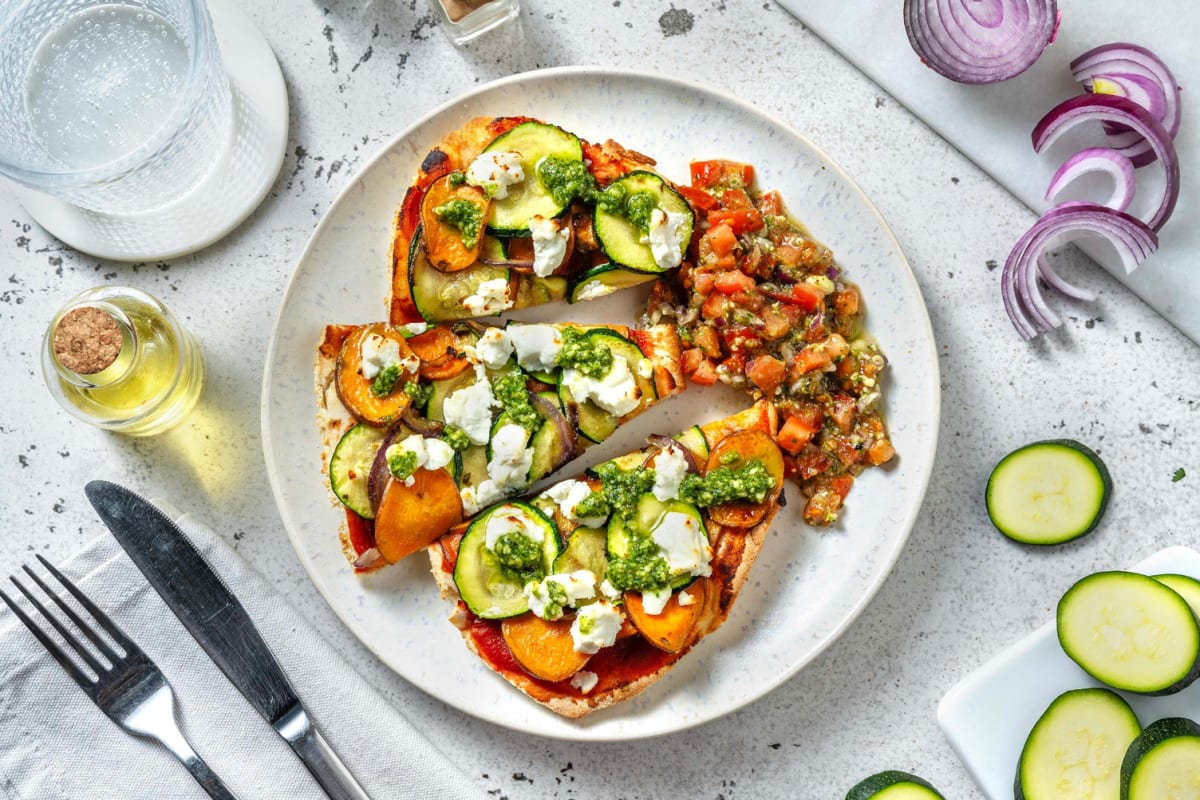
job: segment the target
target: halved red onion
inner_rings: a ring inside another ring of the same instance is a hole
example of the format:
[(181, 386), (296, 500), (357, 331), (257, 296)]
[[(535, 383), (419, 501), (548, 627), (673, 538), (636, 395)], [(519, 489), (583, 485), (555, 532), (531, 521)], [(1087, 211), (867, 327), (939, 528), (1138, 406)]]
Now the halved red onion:
[(1002, 297), (1007, 314), (1020, 335), (1028, 341), (1040, 332), (1052, 330), (1061, 324), (1061, 319), (1046, 304), (1037, 285), (1040, 257), (1047, 248), (1064, 244), (1089, 234), (1101, 237), (1111, 242), (1129, 273), (1158, 247), (1157, 237), (1147, 225), (1131, 215), (1093, 203), (1068, 202), (1049, 210), (1020, 238), (1007, 259), (1001, 277)]
[[(1172, 139), (1177, 135), (1181, 120), (1181, 94), (1172, 72), (1157, 55), (1143, 47), (1129, 43), (1117, 42), (1096, 47), (1077, 57), (1070, 66), (1074, 79), (1090, 91), (1095, 92), (1094, 82), (1099, 77), (1106, 78), (1110, 85), (1104, 88), (1109, 91), (1114, 87), (1120, 88), (1120, 94), (1146, 108), (1162, 125)], [(1118, 123), (1110, 123), (1107, 129), (1117, 137), (1113, 142), (1114, 146), (1128, 148), (1138, 143), (1139, 135), (1132, 131), (1120, 131)], [(1144, 146), (1135, 153), (1127, 153), (1136, 166), (1144, 166), (1155, 159), (1154, 149)], [(1160, 97), (1162, 105), (1161, 111), (1157, 107)]]
[(674, 449), (682, 454), (687, 463), (687, 471), (691, 473), (700, 474), (702, 471), (699, 463), (695, 455), (690, 449), (672, 437), (660, 434), (650, 434), (647, 438), (647, 442), (657, 447), (662, 451)]
[(388, 482), (392, 477), (386, 456), (386, 451), (397, 439), (402, 432), (406, 437), (409, 432), (398, 426), (388, 432), (381, 444), (372, 463), (367, 482), (367, 495), (373, 511), (377, 511)]
[(445, 426), (443, 422), (429, 419), (418, 414), (410, 404), (402, 414), (401, 420), (412, 432), (427, 437), (435, 437), (441, 434)]
[(1060, 18), (1056, 0), (904, 0), (904, 22), (910, 43), (925, 65), (953, 81), (970, 84), (987, 84), (999, 82), (1015, 76), (1029, 68), (1056, 37)]
[[(1174, 144), (1162, 124), (1145, 109), (1128, 99), (1110, 95), (1093, 95), (1075, 96), (1059, 104), (1037, 123), (1032, 134), (1033, 148), (1040, 153), (1060, 136), (1080, 123), (1093, 121), (1121, 123), (1137, 132), (1162, 162), (1165, 172), (1163, 197), (1145, 224), (1157, 232), (1169, 218), (1178, 200), (1180, 169)], [(1137, 165), (1130, 149), (1118, 150)], [(1136, 152), (1140, 145), (1134, 145), (1131, 151)]]
[(361, 553), (356, 559), (353, 564), (354, 569), (365, 571), (373, 568), (383, 561), (381, 551), (375, 547), (371, 547)]
[(1103, 205), (1122, 211), (1127, 210), (1134, 196), (1136, 187), (1135, 169), (1131, 161), (1124, 155), (1110, 148), (1097, 147), (1084, 149), (1067, 159), (1060, 167), (1052, 178), (1046, 193), (1046, 200), (1051, 201), (1069, 184), (1082, 175), (1092, 172), (1103, 172), (1112, 176), (1114, 183), (1113, 193)]
[(579, 455), (579, 444), (574, 425), (566, 417), (557, 404), (539, 394), (530, 394), (530, 404), (543, 418), (547, 424), (552, 424), (557, 427), (560, 439), (564, 442), (564, 448), (555, 459), (551, 471), (555, 470)]

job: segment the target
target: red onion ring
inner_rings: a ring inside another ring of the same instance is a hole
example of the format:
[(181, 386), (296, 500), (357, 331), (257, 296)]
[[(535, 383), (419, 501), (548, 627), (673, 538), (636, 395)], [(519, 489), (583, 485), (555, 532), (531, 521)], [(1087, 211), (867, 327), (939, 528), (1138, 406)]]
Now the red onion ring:
[[(1077, 96), (1064, 101), (1049, 112), (1035, 126), (1032, 136), (1033, 148), (1040, 153), (1060, 136), (1080, 123), (1093, 120), (1120, 123), (1137, 132), (1162, 163), (1165, 171), (1164, 190), (1162, 199), (1146, 224), (1155, 231), (1160, 230), (1174, 210), (1180, 191), (1180, 168), (1174, 144), (1162, 124), (1145, 109), (1125, 98), (1102, 94)], [(1137, 161), (1129, 151), (1117, 149), (1136, 165)]]
[(1015, 76), (1029, 68), (1056, 37), (1060, 18), (1056, 0), (904, 0), (904, 24), (912, 47), (927, 66), (947, 78), (965, 84), (987, 84), (999, 82)]
[(1097, 148), (1084, 149), (1067, 159), (1059, 168), (1051, 180), (1046, 193), (1046, 200), (1051, 201), (1069, 184), (1082, 175), (1091, 172), (1103, 172), (1112, 176), (1114, 183), (1113, 193), (1103, 205), (1122, 211), (1127, 210), (1134, 196), (1136, 187), (1135, 169), (1131, 161), (1125, 156), (1110, 148)]
[[(1099, 46), (1080, 55), (1070, 65), (1074, 79), (1093, 92), (1093, 80), (1102, 76), (1121, 88), (1123, 95), (1143, 106), (1160, 121), (1172, 140), (1177, 135), (1181, 120), (1181, 93), (1172, 72), (1160, 58), (1146, 48), (1131, 44), (1118, 42)], [(1153, 162), (1155, 155), (1151, 148), (1144, 147), (1137, 153), (1127, 153), (1137, 167)], [(1138, 141), (1129, 131), (1115, 133), (1119, 138), (1113, 142), (1114, 146), (1129, 148)], [(1160, 114), (1155, 107), (1161, 95), (1163, 105)], [(1156, 89), (1149, 88), (1146, 81), (1155, 84)]]
[(1089, 234), (1101, 236), (1113, 244), (1128, 273), (1158, 248), (1157, 236), (1146, 224), (1126, 213), (1092, 203), (1069, 202), (1047, 211), (1017, 242), (1005, 263), (1001, 277), (1002, 298), (1006, 312), (1017, 331), (1026, 341), (1034, 338), (1039, 332), (1052, 330), (1061, 324), (1061, 320), (1046, 304), (1037, 285), (1040, 255), (1049, 247), (1063, 244)]

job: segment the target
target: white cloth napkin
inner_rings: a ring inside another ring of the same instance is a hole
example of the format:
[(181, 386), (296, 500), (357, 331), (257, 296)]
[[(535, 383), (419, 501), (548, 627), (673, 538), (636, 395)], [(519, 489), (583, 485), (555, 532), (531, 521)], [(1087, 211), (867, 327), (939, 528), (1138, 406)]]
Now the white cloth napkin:
[[(188, 800), (207, 797), (180, 763), (159, 745), (124, 733), (92, 703), (7, 608), (0, 603), (0, 797), (9, 800)], [(177, 522), (238, 596), (327, 739), (374, 800), (483, 797), (479, 791), (399, 713), (382, 699), (271, 587), (209, 529), (185, 514)], [(59, 567), (153, 659), (173, 686), (180, 725), (199, 754), (242, 800), (319, 800), (326, 797), (285, 743), (234, 688), (182, 626), (107, 532)]]

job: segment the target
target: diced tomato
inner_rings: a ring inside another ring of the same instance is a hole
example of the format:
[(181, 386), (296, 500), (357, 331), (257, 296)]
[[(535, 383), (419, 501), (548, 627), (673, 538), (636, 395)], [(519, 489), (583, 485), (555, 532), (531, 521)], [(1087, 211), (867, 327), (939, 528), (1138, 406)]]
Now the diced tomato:
[(702, 211), (707, 211), (716, 207), (717, 203), (716, 199), (710, 194), (702, 189), (695, 188), (683, 185), (679, 185), (674, 187), (678, 192), (696, 208)]
[(839, 436), (827, 441), (826, 445), (844, 466), (848, 468), (858, 463), (862, 460), (863, 453), (847, 436)]
[(762, 331), (763, 337), (769, 340), (775, 340), (784, 337), (791, 329), (793, 324), (789, 317), (774, 307), (769, 307), (763, 313), (764, 327)]
[(783, 361), (773, 356), (764, 354), (756, 357), (747, 364), (746, 373), (748, 379), (761, 389), (768, 396), (773, 396), (784, 376), (786, 368)]
[(692, 273), (693, 283), (693, 287), (696, 293), (703, 296), (707, 296), (713, 291), (714, 283), (714, 276), (711, 272), (703, 271), (696, 271)]
[(762, 195), (759, 202), (759, 209), (764, 215), (773, 216), (778, 216), (784, 214), (784, 208), (781, 196), (778, 191), (772, 190)]
[(796, 415), (792, 415), (785, 421), (776, 438), (779, 446), (791, 453), (797, 453), (808, 444), (820, 429), (819, 426), (815, 427), (811, 426), (808, 420)]
[(753, 184), (754, 175), (753, 166), (746, 164), (724, 160), (693, 161), (690, 166), (691, 183), (694, 187), (703, 188), (709, 188), (734, 181), (740, 182), (744, 187)]
[(813, 371), (822, 370), (831, 364), (832, 360), (826, 352), (821, 348), (809, 346), (805, 348), (796, 354), (793, 364), (793, 373), (797, 376), (803, 375)]
[(704, 352), (699, 348), (690, 348), (683, 351), (681, 355), (681, 363), (682, 369), (685, 375), (689, 376), (697, 370), (704, 359)]
[(813, 494), (806, 505), (803, 514), (805, 521), (813, 525), (828, 525), (836, 520), (838, 511), (841, 507), (843, 498), (839, 496), (836, 491), (829, 487), (823, 487)]
[(860, 299), (858, 291), (852, 287), (848, 287), (836, 292), (833, 296), (833, 305), (837, 314), (845, 316), (852, 316), (858, 313), (860, 304)]
[(420, 222), (421, 205), (425, 194), (424, 190), (415, 186), (410, 186), (403, 199), (399, 216), (399, 222), (400, 232), (406, 240), (411, 240)]
[(801, 450), (795, 457), (797, 473), (797, 477), (801, 480), (808, 480), (822, 473), (828, 469), (831, 463), (828, 455), (814, 444), (810, 443)]
[(800, 249), (792, 245), (786, 244), (780, 244), (775, 247), (774, 254), (779, 263), (788, 267), (797, 267), (801, 259), (801, 253)]
[(728, 253), (728, 255), (717, 257), (711, 263), (711, 269), (715, 272), (720, 272), (736, 270), (738, 265), (734, 255)]
[(727, 225), (722, 224), (711, 228), (706, 235), (708, 241), (713, 253), (718, 256), (725, 256), (731, 254), (738, 243), (736, 236), (731, 228)]
[(749, 232), (761, 230), (764, 226), (763, 215), (755, 208), (742, 208), (733, 210), (719, 210), (709, 211), (707, 219), (712, 226), (727, 224), (735, 234), (739, 235)]
[(721, 332), (721, 337), (727, 350), (734, 351), (755, 348), (762, 342), (754, 328), (743, 324), (735, 324), (725, 327)]
[(832, 399), (831, 407), (828, 411), (829, 416), (843, 433), (849, 433), (853, 425), (854, 417), (857, 410), (856, 400), (851, 396), (844, 394), (836, 394)]
[(847, 497), (852, 487), (854, 480), (853, 476), (848, 474), (830, 478), (830, 488), (843, 500)]
[(748, 193), (740, 188), (727, 188), (721, 192), (717, 199), (718, 206), (722, 210), (728, 211), (754, 208), (754, 204)]
[(812, 312), (823, 306), (826, 295), (818, 288), (807, 282), (797, 283), (778, 291), (764, 290), (764, 294), (781, 302), (798, 306), (806, 312)]
[(871, 444), (867, 451), (867, 460), (869, 464), (876, 466), (885, 463), (895, 456), (896, 452), (889, 440), (885, 439), (881, 439)]
[(690, 377), (690, 381), (696, 384), (706, 386), (713, 385), (717, 380), (717, 375), (713, 363), (707, 359), (703, 359)]
[(720, 366), (725, 368), (728, 374), (733, 375), (739, 375), (744, 373), (746, 364), (746, 358), (745, 353), (739, 351), (732, 353), (722, 361)]
[(717, 290), (723, 293), (732, 295), (741, 292), (748, 292), (753, 290), (756, 285), (754, 279), (737, 270), (730, 270), (717, 274), (715, 281), (715, 286)]
[(721, 346), (720, 341), (715, 329), (708, 325), (701, 325), (696, 330), (694, 336), (695, 342), (705, 355), (715, 358), (721, 356)]
[(728, 306), (728, 302), (726, 296), (720, 293), (713, 293), (704, 303), (701, 308), (701, 314), (706, 319), (715, 319), (722, 316), (725, 312)]

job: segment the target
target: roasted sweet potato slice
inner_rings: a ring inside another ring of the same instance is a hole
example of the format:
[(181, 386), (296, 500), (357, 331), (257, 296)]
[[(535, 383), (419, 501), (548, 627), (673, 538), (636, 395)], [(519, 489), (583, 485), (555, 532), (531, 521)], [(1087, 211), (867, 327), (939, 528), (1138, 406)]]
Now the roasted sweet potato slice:
[(463, 512), (461, 498), (456, 483), (446, 469), (431, 470), (420, 468), (412, 475), (413, 483), (408, 487), (404, 481), (390, 479), (384, 491), (375, 520), (375, 532), (376, 546), (387, 561), (394, 563), (432, 543), (461, 521)]
[(384, 323), (373, 323), (358, 328), (345, 337), (336, 361), (335, 374), (337, 393), (342, 402), (355, 418), (367, 424), (379, 427), (386, 427), (396, 420), (409, 405), (410, 399), (403, 391), (404, 382), (416, 378), (415, 373), (406, 373), (401, 376), (392, 392), (383, 396), (376, 395), (372, 389), (375, 380), (362, 376), (362, 344), (370, 335), (378, 335), (397, 343), (401, 362), (411, 358), (413, 354), (405, 339), (396, 329)]
[(428, 329), (425, 333), (409, 338), (408, 343), (421, 362), (420, 373), (422, 377), (431, 380), (442, 380), (455, 376), (470, 366), (470, 362), (460, 350), (460, 341), (448, 326), (440, 325)]
[[(430, 263), (436, 268), (444, 272), (452, 272), (466, 269), (478, 260), (483, 243), (484, 223), (488, 216), (491, 202), (481, 188), (464, 183), (454, 186), (449, 175), (434, 182), (426, 192), (421, 204), (421, 218), (424, 244)], [(479, 210), (479, 226), (472, 242), (464, 231), (444, 220), (436, 211), (455, 200), (470, 203)]]
[(744, 528), (752, 527), (765, 516), (770, 505), (775, 502), (782, 485), (784, 474), (784, 464), (781, 451), (773, 438), (764, 431), (748, 430), (731, 434), (720, 441), (710, 452), (706, 467), (706, 472), (722, 466), (738, 469), (748, 461), (761, 460), (768, 473), (775, 479), (774, 489), (769, 490), (762, 503), (740, 502), (727, 503), (711, 507), (708, 511), (709, 518), (718, 524)]
[(626, 592), (624, 596), (625, 610), (630, 620), (646, 640), (655, 647), (669, 653), (677, 653), (690, 643), (696, 623), (706, 605), (707, 579), (698, 578), (685, 591), (694, 601), (685, 606), (679, 603), (679, 591), (673, 595), (659, 615), (650, 615), (645, 611), (641, 592)]
[(530, 675), (547, 681), (556, 682), (567, 679), (585, 665), (590, 658), (589, 654), (576, 652), (570, 632), (572, 621), (568, 619), (544, 620), (531, 613), (504, 620), (502, 624), (503, 637), (514, 658)]

